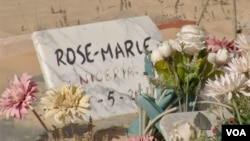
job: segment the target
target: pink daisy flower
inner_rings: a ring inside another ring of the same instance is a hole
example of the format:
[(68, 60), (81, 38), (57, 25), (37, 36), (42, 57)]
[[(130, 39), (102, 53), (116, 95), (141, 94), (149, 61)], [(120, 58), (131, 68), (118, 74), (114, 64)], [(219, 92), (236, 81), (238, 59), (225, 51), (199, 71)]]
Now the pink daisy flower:
[(13, 117), (15, 119), (23, 119), (23, 114), (29, 113), (28, 112), (28, 110), (33, 108), (31, 105), (31, 103), (37, 98), (33, 95), (38, 91), (36, 87), (36, 83), (32, 80), (32, 76), (26, 73), (25, 73), (21, 76), (23, 77), (18, 77), (15, 75), (13, 81), (10, 81), (10, 85), (9, 83), (10, 88), (7, 88), (3, 93), (0, 99), (0, 115), (5, 115), (8, 120), (9, 117)]
[(232, 41), (229, 41), (225, 38), (224, 38), (221, 40), (216, 39), (215, 36), (210, 34), (209, 36), (208, 34), (208, 37), (206, 41), (207, 49), (207, 50), (210, 54), (211, 52), (215, 53), (220, 49), (226, 49), (229, 53), (233, 53), (234, 51), (234, 43), (233, 39)]

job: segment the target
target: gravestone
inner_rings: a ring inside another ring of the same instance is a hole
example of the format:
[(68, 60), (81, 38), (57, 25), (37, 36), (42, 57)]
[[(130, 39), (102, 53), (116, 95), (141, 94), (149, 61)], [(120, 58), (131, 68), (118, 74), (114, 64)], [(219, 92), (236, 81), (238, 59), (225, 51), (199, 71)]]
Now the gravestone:
[(137, 111), (137, 106), (134, 99), (139, 89), (139, 85), (141, 85), (140, 91), (145, 92), (148, 87), (149, 87), (147, 78), (143, 75), (144, 71), (144, 48), (150, 51), (157, 47), (162, 38), (160, 33), (156, 26), (148, 16), (139, 17), (102, 22), (76, 26), (33, 32), (32, 38), (47, 88), (55, 88), (60, 85), (67, 83), (76, 84), (81, 84), (87, 93), (93, 95), (90, 101), (91, 111), (87, 113), (86, 118), (91, 115), (92, 119), (99, 119), (124, 114), (133, 113)]

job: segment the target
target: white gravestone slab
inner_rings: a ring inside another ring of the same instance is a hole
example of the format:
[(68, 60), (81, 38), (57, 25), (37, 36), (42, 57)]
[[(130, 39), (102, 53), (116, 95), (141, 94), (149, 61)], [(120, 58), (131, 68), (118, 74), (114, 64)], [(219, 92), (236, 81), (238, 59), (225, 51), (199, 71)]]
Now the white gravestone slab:
[(76, 84), (80, 84), (83, 86), (87, 93), (93, 95), (90, 102), (91, 106), (91, 111), (87, 114), (86, 119), (90, 114), (93, 119), (97, 119), (124, 114), (136, 112), (137, 107), (133, 98), (138, 90), (138, 85), (141, 84), (142, 92), (146, 92), (146, 88), (148, 87), (148, 82), (146, 78), (143, 74), (144, 70), (144, 48), (150, 51), (157, 47), (162, 38), (160, 33), (156, 26), (149, 17), (145, 16), (138, 17), (90, 24), (35, 32), (32, 34), (32, 38), (44, 78), (46, 84), (48, 88), (55, 88), (60, 85), (67, 83)]

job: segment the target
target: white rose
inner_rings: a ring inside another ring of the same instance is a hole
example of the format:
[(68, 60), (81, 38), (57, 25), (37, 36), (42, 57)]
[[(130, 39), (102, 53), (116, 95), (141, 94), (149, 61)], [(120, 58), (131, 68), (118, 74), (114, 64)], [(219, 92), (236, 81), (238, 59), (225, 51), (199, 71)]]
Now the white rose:
[(208, 62), (213, 63), (211, 64), (222, 65), (227, 64), (230, 59), (231, 58), (229, 52), (225, 49), (220, 49), (216, 52), (218, 53), (209, 53), (207, 58)]
[(183, 49), (184, 53), (189, 55), (193, 55), (200, 52), (201, 50), (205, 48), (204, 44), (200, 43), (202, 42), (197, 42), (183, 41), (185, 42), (181, 42), (184, 44)]
[(216, 63), (215, 62), (216, 57), (216, 53), (209, 53), (207, 58), (208, 62), (210, 62), (212, 64)]
[(175, 51), (169, 43), (170, 42), (166, 41), (161, 44), (160, 45), (158, 48), (159, 52), (160, 52), (161, 56), (166, 58), (172, 56), (170, 55), (174, 54)]
[(182, 47), (181, 47), (179, 42), (175, 40), (169, 39), (171, 40), (168, 40), (169, 43), (174, 50), (177, 51), (181, 52), (182, 51)]
[(185, 25), (181, 28), (180, 32), (177, 33), (177, 38), (179, 38), (183, 40), (194, 41), (204, 41), (206, 38), (207, 37), (206, 32), (204, 29), (204, 28), (201, 27), (196, 25)]
[(180, 43), (184, 44), (183, 49), (184, 53), (188, 54), (189, 55), (194, 55), (195, 53), (199, 53), (205, 46), (205, 40), (207, 36), (205, 31), (202, 27), (195, 25), (186, 25), (181, 28), (180, 32), (177, 33), (177, 38), (176, 40)]
[(153, 49), (151, 56), (151, 60), (153, 64), (154, 66), (156, 62), (163, 60), (163, 58), (160, 53), (158, 49), (154, 50)]
[(219, 49), (217, 53), (216, 54), (215, 59), (215, 63), (218, 65), (223, 65), (227, 63), (228, 63), (228, 62), (230, 58), (230, 56), (227, 50), (225, 49)]

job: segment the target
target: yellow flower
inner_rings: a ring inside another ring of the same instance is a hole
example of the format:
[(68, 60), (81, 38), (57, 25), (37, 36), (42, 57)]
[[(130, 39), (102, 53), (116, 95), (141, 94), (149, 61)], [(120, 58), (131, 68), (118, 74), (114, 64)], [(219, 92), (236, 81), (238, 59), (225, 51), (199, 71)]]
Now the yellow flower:
[(46, 96), (42, 98), (41, 99), (41, 103), (42, 107), (45, 112), (45, 118), (52, 116), (54, 116), (55, 121), (60, 124), (62, 124), (75, 123), (77, 119), (81, 120), (85, 119), (83, 117), (89, 110), (89, 101), (91, 97), (91, 95), (86, 95), (84, 90), (79, 86), (77, 86), (69, 84), (68, 85), (64, 85), (55, 90), (50, 90), (46, 92)]

